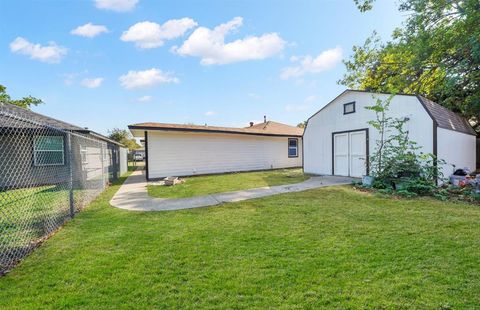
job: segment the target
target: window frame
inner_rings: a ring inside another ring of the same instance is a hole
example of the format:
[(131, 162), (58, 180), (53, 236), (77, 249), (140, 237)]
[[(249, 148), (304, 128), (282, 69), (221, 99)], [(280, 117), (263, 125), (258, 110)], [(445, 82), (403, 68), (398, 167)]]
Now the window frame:
[[(64, 166), (65, 164), (65, 139), (63, 135), (36, 135), (34, 136), (33, 145), (33, 154), (34, 160), (33, 165), (37, 167), (54, 166)], [(44, 138), (46, 137), (60, 137), (62, 141), (62, 146), (61, 150), (38, 150), (37, 147), (37, 142), (39, 138)], [(50, 164), (40, 163), (38, 161), (38, 157), (37, 153), (40, 152), (61, 152), (62, 154), (62, 162), (60, 163), (54, 163)]]
[[(299, 149), (298, 142), (299, 138), (288, 138), (287, 151), (289, 159), (290, 158), (296, 158), (299, 156), (298, 147)], [(290, 155), (290, 151), (291, 147), (292, 149), (294, 148), (295, 150), (295, 155)], [(290, 141), (295, 141), (295, 147), (292, 147), (290, 145)]]
[[(351, 114), (355, 113), (356, 111), (356, 105), (355, 100), (354, 102), (350, 102), (343, 104), (343, 113), (344, 115)], [(353, 110), (349, 112), (346, 111), (346, 107), (348, 106), (351, 105), (353, 106)]]

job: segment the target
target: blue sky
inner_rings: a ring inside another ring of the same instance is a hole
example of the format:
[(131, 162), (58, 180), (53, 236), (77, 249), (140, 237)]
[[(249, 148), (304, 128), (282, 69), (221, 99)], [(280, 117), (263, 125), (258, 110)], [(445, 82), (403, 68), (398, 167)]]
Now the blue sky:
[(375, 29), (386, 40), (393, 29), (401, 24), (403, 18), (393, 0), (378, 1), (372, 12), (360, 13), (351, 0), (280, 1), (276, 0), (170, 1), (121, 0), (73, 1), (21, 1), (7, 0), (0, 2), (0, 81), (14, 98), (30, 95), (43, 99), (46, 103), (33, 109), (38, 112), (106, 134), (113, 127), (125, 128), (129, 124), (144, 122), (189, 123), (229, 126), (247, 126), (249, 121), (260, 121), (265, 113), (268, 119), (295, 125), (306, 119), (345, 88), (336, 83), (346, 70), (340, 60), (349, 57), (353, 45), (362, 43)]

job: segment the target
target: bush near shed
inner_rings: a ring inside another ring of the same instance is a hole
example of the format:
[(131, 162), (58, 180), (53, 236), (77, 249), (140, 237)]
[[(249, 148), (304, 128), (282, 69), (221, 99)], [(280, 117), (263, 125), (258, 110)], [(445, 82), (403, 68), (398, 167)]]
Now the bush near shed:
[[(441, 173), (441, 166), (445, 164), (444, 160), (439, 159), (433, 154), (420, 152), (417, 143), (409, 138), (409, 133), (405, 126), (409, 118), (393, 118), (388, 116), (389, 104), (394, 95), (383, 101), (378, 99), (375, 104), (366, 108), (375, 112), (377, 118), (368, 123), (378, 131), (381, 138), (376, 142), (376, 149), (368, 161), (372, 171), (370, 182), (363, 182), (362, 187), (374, 190), (382, 194), (395, 195), (404, 197), (431, 196), (443, 200), (457, 200), (480, 203), (480, 194), (475, 188), (475, 183), (467, 184), (461, 188), (448, 185), (448, 181)], [(439, 180), (445, 185), (438, 186)]]

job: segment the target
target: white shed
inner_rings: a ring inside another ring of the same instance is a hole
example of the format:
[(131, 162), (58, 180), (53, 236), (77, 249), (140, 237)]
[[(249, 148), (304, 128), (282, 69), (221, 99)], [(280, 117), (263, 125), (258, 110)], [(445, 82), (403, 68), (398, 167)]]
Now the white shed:
[(134, 137), (145, 138), (145, 157), (147, 179), (154, 179), (169, 176), (183, 176), (272, 169), (298, 167), (302, 167), (302, 139), (303, 129), (271, 121), (254, 125), (252, 122), (250, 127), (242, 128), (156, 123), (141, 123), (128, 126)]
[[(364, 92), (366, 91), (346, 90), (308, 119), (303, 138), (304, 144), (304, 169), (306, 173), (358, 177), (369, 173), (368, 161), (369, 155), (374, 153), (376, 142), (379, 138), (377, 130), (370, 126), (367, 122), (375, 119), (375, 113), (364, 108), (374, 104), (377, 99), (386, 100), (391, 94)], [(438, 159), (443, 159), (447, 163), (443, 168), (443, 172), (446, 177), (452, 173), (454, 164), (457, 168), (467, 167), (473, 172), (476, 168), (476, 134), (466, 119), (443, 107), (421, 96), (411, 95), (395, 95), (392, 99), (389, 109), (389, 116), (396, 118), (406, 117), (410, 120), (406, 124), (411, 139), (421, 147), (419, 151), (436, 155)]]

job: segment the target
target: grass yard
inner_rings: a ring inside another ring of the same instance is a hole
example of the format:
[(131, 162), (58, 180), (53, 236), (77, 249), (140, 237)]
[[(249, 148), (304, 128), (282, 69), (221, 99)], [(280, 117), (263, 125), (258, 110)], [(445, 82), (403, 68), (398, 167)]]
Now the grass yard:
[(415, 200), (393, 200), (355, 191), (350, 187), (334, 187), (280, 195), (214, 207), (168, 212), (131, 212), (110, 207), (108, 202), (119, 186), (114, 185), (11, 272), (0, 279), (0, 309), (37, 308), (111, 308), (188, 308), (281, 309), (304, 308), (316, 309), (331, 308), (404, 308), (437, 309), (480, 308), (480, 208), (470, 205), (446, 203), (427, 199)]
[(169, 186), (148, 185), (148, 192), (150, 196), (162, 198), (183, 198), (224, 192), (279, 185), (298, 183), (306, 180), (310, 177), (304, 174), (302, 169), (295, 168), (293, 169), (282, 169), (266, 171), (233, 173), (217, 175), (197, 176), (184, 178), (186, 183), (168, 187)]
[[(0, 253), (4, 253), (0, 257), (0, 274), (25, 253), (30, 251), (33, 248), (47, 236), (70, 218), (69, 199), (69, 191), (66, 184), (59, 184), (0, 191)], [(77, 210), (81, 209), (89, 203), (101, 190), (74, 189), (73, 196), (75, 201), (74, 205)]]

